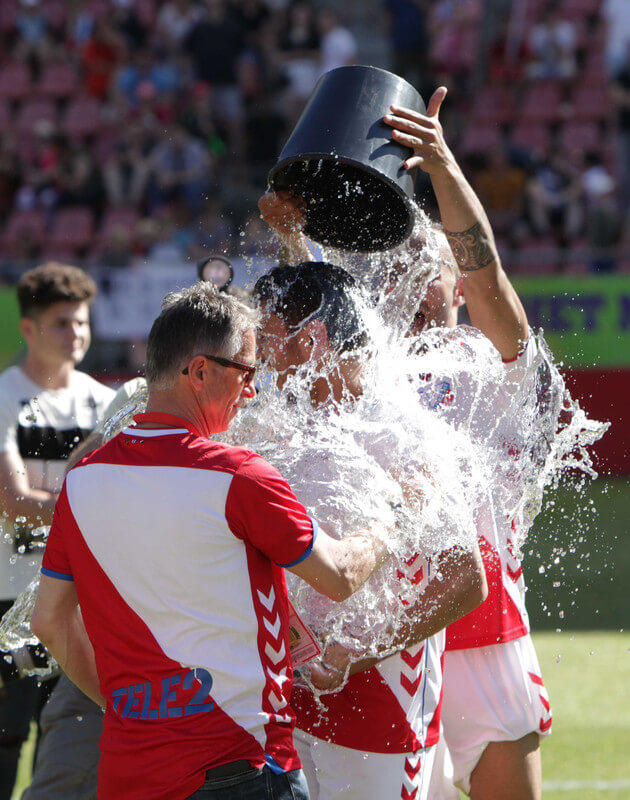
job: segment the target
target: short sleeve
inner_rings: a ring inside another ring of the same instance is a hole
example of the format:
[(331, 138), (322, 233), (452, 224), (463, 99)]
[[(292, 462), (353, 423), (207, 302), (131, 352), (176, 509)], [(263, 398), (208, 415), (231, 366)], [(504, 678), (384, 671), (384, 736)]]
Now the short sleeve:
[(518, 381), (519, 377), (525, 374), (533, 362), (537, 352), (537, 342), (535, 336), (530, 332), (529, 337), (522, 350), (513, 358), (503, 360), (507, 375), (514, 381)]
[(250, 543), (270, 558), (276, 565), (290, 568), (308, 557), (312, 549), (318, 526), (309, 516), (305, 508), (296, 498), (287, 482), (280, 473), (260, 456), (252, 454), (241, 465), (234, 475), (226, 500), (226, 517), (231, 530), (240, 538)]
[(0, 453), (19, 453), (17, 438), (17, 419), (14, 407), (12, 409), (12, 404), (5, 399), (0, 405)]
[(73, 574), (67, 554), (64, 535), (70, 510), (66, 492), (65, 482), (55, 507), (52, 524), (48, 536), (41, 569), (42, 574), (55, 578), (69, 581), (73, 580)]

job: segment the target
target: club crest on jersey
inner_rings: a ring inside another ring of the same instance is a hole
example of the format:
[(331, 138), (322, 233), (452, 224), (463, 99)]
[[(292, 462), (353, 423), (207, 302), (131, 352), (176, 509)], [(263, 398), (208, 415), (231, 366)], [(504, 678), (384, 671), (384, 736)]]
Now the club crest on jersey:
[(431, 373), (419, 374), (419, 380), (426, 385), (419, 387), (418, 392), (424, 403), (431, 409), (435, 409), (441, 406), (446, 406), (451, 404), (454, 399), (454, 395), (451, 382), (448, 378), (435, 379)]

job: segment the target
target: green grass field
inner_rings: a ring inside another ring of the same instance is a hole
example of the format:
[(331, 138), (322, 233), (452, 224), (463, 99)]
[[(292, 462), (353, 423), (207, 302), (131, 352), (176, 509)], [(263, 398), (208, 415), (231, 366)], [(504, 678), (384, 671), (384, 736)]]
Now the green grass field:
[[(543, 743), (544, 800), (630, 800), (630, 622), (628, 592), (630, 585), (630, 482), (626, 479), (601, 479), (578, 492), (567, 482), (549, 495), (546, 510), (540, 514), (524, 548), (524, 567), (529, 585), (528, 602), (534, 636), (545, 683), (551, 696), (554, 723), (552, 736)], [(17, 800), (28, 781), (28, 766), (25, 758), (13, 800)]]

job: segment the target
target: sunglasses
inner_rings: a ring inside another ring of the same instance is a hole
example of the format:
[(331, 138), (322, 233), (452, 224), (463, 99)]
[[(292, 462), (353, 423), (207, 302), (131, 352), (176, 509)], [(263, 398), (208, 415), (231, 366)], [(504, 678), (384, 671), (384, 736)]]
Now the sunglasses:
[[(237, 369), (245, 373), (243, 380), (244, 384), (248, 386), (252, 383), (256, 370), (256, 366), (246, 364), (221, 357), (204, 354), (200, 354), (208, 360), (212, 361), (221, 365), (222, 366)], [(182, 371), (182, 375), (186, 375), (190, 372), (187, 365)]]

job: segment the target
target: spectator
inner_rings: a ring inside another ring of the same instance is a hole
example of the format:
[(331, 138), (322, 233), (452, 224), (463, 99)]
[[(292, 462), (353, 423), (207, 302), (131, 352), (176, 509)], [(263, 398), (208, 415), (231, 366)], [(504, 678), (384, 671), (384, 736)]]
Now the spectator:
[(287, 83), (286, 99), (289, 121), (293, 122), (301, 112), (313, 89), (319, 73), (320, 47), (320, 39), (313, 10), (310, 4), (304, 0), (295, 0), (287, 8), (285, 20), (278, 33), (277, 49)]
[(630, 213), (630, 42), (627, 43), (625, 61), (616, 73), (611, 86), (611, 97), (616, 110), (617, 124), (617, 153), (619, 176), (620, 205), (624, 214)]
[(191, 226), (192, 238), (188, 246), (188, 253), (193, 260), (199, 260), (205, 257), (210, 253), (229, 253), (231, 245), (231, 232), (230, 227), (220, 212), (218, 202), (214, 199), (210, 199), (205, 203), (203, 214), (196, 223)]
[[(43, 541), (43, 526), (49, 526), (64, 473), (65, 461), (74, 446), (87, 437), (113, 395), (113, 391), (74, 368), (85, 356), (90, 343), (89, 305), (96, 294), (96, 285), (85, 273), (73, 267), (50, 263), (23, 274), (17, 288), (20, 311), (20, 330), (26, 342), (26, 355), (23, 365), (9, 367), (0, 377), (1, 410), (0, 429), (0, 499), (5, 516), (0, 544), (0, 611), (3, 615), (17, 596), (36, 575)], [(21, 744), (29, 734), (30, 721), (36, 711), (40, 691), (34, 677), (6, 685), (0, 695), (0, 799), (10, 800)], [(61, 751), (49, 759), (48, 770), (74, 774), (73, 781), (77, 781), (75, 753), (70, 734)], [(73, 714), (71, 726), (76, 743), (90, 722), (81, 727)], [(53, 791), (53, 779), (47, 790)]]
[(184, 199), (192, 216), (197, 216), (202, 210), (204, 201), (211, 190), (210, 176), (211, 162), (208, 152), (200, 141), (190, 136), (185, 129), (178, 125), (174, 124), (165, 128), (162, 139), (151, 152), (150, 159), (152, 169), (149, 190), (149, 206), (150, 210), (179, 198)]
[(116, 74), (114, 81), (114, 87), (116, 91), (121, 93), (130, 106), (137, 106), (143, 95), (153, 98), (162, 98), (166, 95), (170, 95), (180, 90), (182, 85), (182, 75), (177, 65), (173, 62), (164, 58), (162, 53), (157, 52), (155, 57), (149, 48), (142, 48), (134, 53), (131, 59), (121, 67)]
[(57, 203), (57, 194), (56, 187), (61, 151), (60, 140), (56, 133), (53, 125), (47, 121), (42, 120), (35, 125), (34, 150), (24, 160), (23, 183), (15, 197), (16, 207), (22, 210), (31, 210), (36, 207), (40, 207), (53, 210)]
[(115, 225), (107, 232), (103, 247), (96, 260), (96, 266), (118, 269), (130, 267), (133, 257), (131, 235), (128, 229), (122, 225)]
[(105, 190), (108, 203), (113, 206), (131, 206), (139, 209), (143, 206), (151, 168), (150, 160), (140, 127), (136, 124), (130, 126), (123, 136), (114, 146), (103, 168), (103, 177)]
[(556, 1), (552, 0), (546, 8), (541, 21), (532, 28), (528, 42), (531, 58), (528, 68), (529, 78), (538, 79), (558, 78), (569, 79), (575, 75), (577, 67), (576, 55), (577, 41), (575, 26), (572, 22), (564, 19)]
[(225, 0), (206, 0), (206, 15), (193, 27), (184, 43), (185, 50), (191, 57), (196, 78), (208, 83), (212, 90), (210, 97), (212, 111), (220, 121), (227, 125), (230, 132), (230, 148), (238, 152), (242, 152), (242, 97), (238, 79), (238, 69), (239, 59), (244, 47), (243, 31)]
[(606, 62), (610, 74), (615, 75), (623, 66), (626, 60), (626, 52), (630, 42), (630, 17), (627, 0), (603, 0), (601, 13), (607, 23), (606, 46)]
[(161, 41), (166, 44), (169, 49), (174, 50), (180, 47), (194, 26), (199, 22), (203, 15), (203, 9), (192, 0), (172, 0), (163, 5), (158, 14), (157, 20), (156, 31)]
[(616, 183), (613, 177), (605, 167), (600, 156), (596, 153), (586, 153), (584, 160), (585, 168), (581, 177), (586, 209), (586, 230), (588, 243), (592, 253), (591, 269), (595, 272), (612, 272), (615, 268), (615, 247), (619, 243), (622, 226), (622, 222), (615, 196)]
[(15, 195), (22, 181), (22, 165), (14, 136), (7, 131), (0, 136), (0, 214), (5, 220), (13, 205)]
[(86, 93), (100, 100), (104, 100), (108, 94), (117, 63), (122, 54), (121, 47), (121, 42), (109, 24), (105, 21), (98, 19), (93, 24), (90, 35), (83, 49), (81, 57), (84, 85)]
[(138, 227), (139, 239), (145, 254), (139, 261), (150, 268), (172, 267), (181, 264), (185, 257), (185, 249), (187, 242), (187, 237), (183, 239), (180, 233), (176, 228), (172, 214), (169, 210), (165, 209), (157, 219), (148, 218), (141, 221)]
[(549, 158), (541, 162), (536, 166), (527, 186), (528, 206), (529, 213), (534, 230), (538, 235), (555, 235), (560, 245), (568, 243), (576, 239), (583, 221), (582, 203), (583, 195), (579, 175), (564, 161), (558, 155), (552, 154)]
[(355, 63), (357, 52), (357, 46), (356, 41), (352, 33), (340, 23), (337, 13), (332, 9), (324, 9), (319, 11), (317, 19), (318, 27), (321, 38), (321, 73), (323, 74), (333, 69), (343, 66), (351, 65)]
[(510, 163), (505, 149), (501, 147), (492, 151), (484, 161), (482, 168), (476, 173), (473, 185), (485, 209), (495, 233), (501, 236), (513, 236), (523, 227), (524, 219), (527, 176), (523, 169)]
[(271, 97), (266, 91), (261, 91), (257, 98), (257, 102), (248, 109), (245, 128), (246, 132), (246, 160), (251, 166), (250, 173), (253, 181), (264, 185), (269, 170), (274, 164), (281, 150), (287, 127), (287, 120)]
[(34, 74), (38, 75), (42, 65), (46, 61), (53, 46), (47, 16), (40, 4), (40, 0), (20, 0), (20, 9), (15, 16), (15, 25), (18, 36), (15, 51), (15, 55), (29, 63)]
[(88, 147), (83, 144), (73, 144), (62, 139), (57, 173), (56, 188), (58, 197), (57, 206), (86, 206), (90, 208), (98, 215), (102, 212), (104, 197), (102, 174), (100, 168), (95, 161)]
[(387, 15), (390, 41), (390, 57), (393, 72), (403, 77), (423, 93), (427, 82), (427, 56), (429, 41), (427, 15), (428, 0), (384, 0), (384, 7)]
[(202, 81), (196, 81), (190, 89), (189, 100), (180, 115), (179, 122), (193, 137), (203, 142), (213, 156), (219, 158), (225, 154), (227, 150), (225, 139), (221, 135), (216, 117), (213, 113), (211, 98), (212, 90), (210, 86)]
[(109, 17), (113, 28), (123, 39), (129, 51), (133, 52), (144, 47), (146, 43), (148, 31), (146, 26), (141, 20), (135, 8), (135, 0), (110, 0), (110, 12)]

